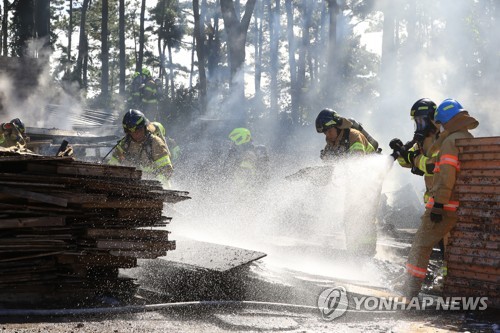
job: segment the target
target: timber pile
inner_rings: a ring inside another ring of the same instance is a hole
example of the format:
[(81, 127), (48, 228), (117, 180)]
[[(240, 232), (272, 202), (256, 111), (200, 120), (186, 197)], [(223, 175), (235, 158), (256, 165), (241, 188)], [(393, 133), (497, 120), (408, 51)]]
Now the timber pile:
[(136, 286), (133, 280), (120, 277), (117, 269), (135, 267), (139, 258), (154, 258), (166, 255), (167, 251), (175, 249), (175, 241), (168, 240), (169, 231), (152, 229), (165, 226), (171, 219), (162, 215), (164, 202), (175, 203), (189, 198), (186, 192), (164, 190), (158, 181), (141, 179), (141, 171), (134, 168), (78, 162), (71, 158), (59, 158), (17, 154), (0, 149), (0, 304), (18, 305), (30, 303), (57, 302), (67, 301), (72, 303), (90, 301), (106, 295), (127, 297), (134, 294)]
[(500, 307), (500, 193), (500, 137), (489, 137), (487, 138), (461, 139), (456, 142), (460, 150), (459, 158), (461, 171), (458, 177), (455, 189), (459, 196), (460, 206), (458, 210), (458, 218), (456, 226), (451, 233), (450, 242), (446, 252), (448, 271), (444, 292), (448, 296), (483, 296), (488, 297), (490, 305)]

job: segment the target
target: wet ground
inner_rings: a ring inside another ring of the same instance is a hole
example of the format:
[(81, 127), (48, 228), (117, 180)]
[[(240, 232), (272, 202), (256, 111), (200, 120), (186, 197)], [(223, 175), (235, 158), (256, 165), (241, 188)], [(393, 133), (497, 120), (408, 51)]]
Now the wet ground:
[[(344, 315), (330, 321), (324, 320), (317, 306), (318, 296), (324, 289), (335, 286), (345, 286), (352, 296), (362, 291), (385, 290), (392, 278), (402, 272), (402, 262), (408, 247), (404, 237), (397, 239), (387, 237), (379, 239), (378, 252), (376, 258), (350, 257), (344, 251), (282, 239), (274, 249), (269, 248), (272, 255), (252, 263), (224, 272), (211, 271), (158, 260), (142, 261), (139, 268), (122, 272), (126, 275), (135, 277), (140, 285), (136, 298), (126, 301), (111, 297), (101, 298), (101, 303), (92, 306), (103, 308), (96, 314), (84, 314), (82, 309), (58, 315), (24, 315), (0, 317), (0, 332), (242, 332), (274, 332), (278, 331), (295, 332), (500, 332), (499, 313), (491, 310), (473, 312), (422, 310), (371, 311), (354, 309), (352, 302)], [(432, 262), (439, 267), (439, 252)], [(387, 260), (392, 255), (399, 260)], [(112, 308), (118, 313), (110, 313)]]

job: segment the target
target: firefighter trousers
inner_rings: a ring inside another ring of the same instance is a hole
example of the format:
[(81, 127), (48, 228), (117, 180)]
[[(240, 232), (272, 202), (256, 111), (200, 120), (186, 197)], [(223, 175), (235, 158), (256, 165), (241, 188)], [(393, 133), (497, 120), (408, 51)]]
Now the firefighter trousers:
[(430, 220), (430, 209), (426, 209), (425, 213), (421, 218), (421, 224), (414, 238), (408, 258), (407, 267), (407, 272), (409, 277), (406, 288), (412, 292), (418, 292), (426, 275), (428, 263), (434, 246), (438, 244), (440, 240), (452, 230), (456, 223), (457, 219), (456, 212), (444, 211), (443, 217), (442, 221), (437, 223)]

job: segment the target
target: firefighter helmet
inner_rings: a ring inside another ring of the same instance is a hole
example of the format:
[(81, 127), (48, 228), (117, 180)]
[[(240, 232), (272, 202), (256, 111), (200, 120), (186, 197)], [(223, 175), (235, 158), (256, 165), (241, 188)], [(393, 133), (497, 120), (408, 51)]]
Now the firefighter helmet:
[(146, 68), (143, 68), (141, 72), (142, 72), (142, 74), (148, 77), (152, 76), (151, 75), (150, 71)]
[(125, 131), (125, 132), (130, 133), (134, 132), (138, 129), (144, 127), (146, 127), (149, 123), (149, 121), (141, 111), (134, 109), (129, 109), (123, 118), (122, 124)]
[(438, 107), (435, 112), (434, 119), (436, 123), (445, 124), (461, 111), (463, 111), (462, 105), (454, 99), (448, 98), (443, 101)]
[(422, 98), (417, 101), (414, 104), (411, 108), (410, 115), (415, 122), (415, 132), (421, 133), (425, 136), (428, 130), (434, 127), (431, 121), (434, 120), (434, 113), (436, 109), (436, 104), (431, 100), (427, 98)]
[(251, 133), (248, 129), (244, 128), (234, 128), (229, 135), (229, 139), (231, 139), (236, 145), (240, 145), (249, 142), (251, 138)]
[(343, 119), (337, 113), (337, 112), (331, 109), (323, 109), (318, 115), (316, 119), (316, 129), (318, 133), (324, 133), (329, 129), (333, 127), (339, 127), (342, 125)]
[(25, 132), (25, 126), (23, 122), (18, 118), (14, 118), (16, 119), (12, 119), (10, 122), (20, 133), (24, 134)]

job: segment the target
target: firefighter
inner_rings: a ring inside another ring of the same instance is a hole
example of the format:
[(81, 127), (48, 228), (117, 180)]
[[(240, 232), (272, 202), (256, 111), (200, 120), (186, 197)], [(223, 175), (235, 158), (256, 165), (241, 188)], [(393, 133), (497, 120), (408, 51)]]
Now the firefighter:
[(26, 146), (25, 127), (24, 123), (18, 118), (14, 118), (9, 122), (0, 124), (0, 147), (8, 148), (17, 146), (24, 147)]
[[(376, 148), (370, 143), (364, 134), (353, 128), (353, 122), (339, 115), (334, 111), (330, 109), (323, 109), (318, 115), (316, 119), (316, 129), (318, 133), (324, 133), (326, 138), (326, 145), (320, 154), (321, 159), (328, 162), (336, 159), (340, 157), (355, 156), (360, 156), (376, 152)], [(345, 215), (344, 219), (346, 244), (346, 248), (349, 253), (354, 255), (369, 256), (374, 256), (376, 252), (377, 231), (376, 224), (376, 218), (366, 218), (374, 214), (370, 210), (374, 208), (366, 203), (367, 214), (360, 214), (360, 208), (359, 202), (361, 194), (354, 191), (357, 189), (350, 189), (347, 193), (345, 201)], [(378, 197), (374, 201), (378, 202)], [(377, 147), (379, 145), (374, 142)]]
[[(429, 194), (433, 184), (433, 171), (438, 151), (430, 152), (430, 148), (439, 136), (439, 131), (434, 122), (434, 115), (437, 105), (431, 100), (427, 98), (420, 98), (411, 108), (410, 115), (415, 123), (415, 132), (412, 140), (403, 145), (402, 141), (398, 138), (392, 139), (389, 145), (393, 152), (391, 155), (402, 167), (411, 168), (411, 172), (416, 175), (424, 177), (425, 189), (423, 200), (425, 205), (428, 201), (431, 194)], [(444, 254), (448, 236), (447, 234), (439, 243), (443, 263), (439, 273), (443, 276), (446, 276), (447, 270)]]
[(460, 167), (458, 156), (459, 152), (455, 143), (455, 139), (470, 138), (474, 137), (468, 131), (475, 128), (479, 125), (477, 120), (470, 116), (468, 112), (454, 99), (446, 99), (437, 108), (434, 117), (435, 123), (440, 126), (440, 133), (439, 137), (430, 149), (431, 152), (438, 151), (433, 172), (434, 178), (429, 200), (426, 205), (426, 210), (421, 219), (421, 224), (414, 238), (410, 251), (406, 268), (407, 272), (406, 279), (401, 291), (405, 297), (413, 297), (418, 295), (427, 272), (427, 268), (433, 247), (455, 226), (457, 219), (456, 213), (459, 203), (453, 190)]
[(362, 155), (375, 152), (375, 148), (361, 132), (351, 127), (354, 125), (349, 119), (341, 117), (334, 111), (330, 109), (323, 109), (318, 115), (316, 119), (316, 129), (318, 133), (324, 133), (326, 137), (326, 147), (321, 151), (320, 156), (322, 160), (327, 161), (343, 155)]
[(392, 155), (402, 167), (411, 168), (411, 172), (419, 176), (424, 176), (424, 180), (426, 188), (424, 195), (425, 204), (429, 198), (429, 192), (433, 183), (433, 171), (437, 152), (430, 154), (430, 149), (438, 135), (438, 129), (434, 123), (434, 114), (437, 106), (433, 101), (427, 98), (422, 98), (415, 102), (411, 109), (410, 114), (415, 123), (415, 132), (412, 140), (403, 145), (402, 141), (398, 138), (392, 139), (389, 145), (393, 151)]
[(133, 109), (142, 107), (141, 106), (142, 100), (142, 90), (144, 86), (143, 81), (143, 77), (140, 72), (135, 71), (133, 75), (132, 74), (132, 79), (129, 88), (128, 98), (127, 103), (128, 101), (128, 107)]
[(124, 115), (122, 123), (126, 135), (117, 144), (109, 161), (110, 165), (124, 165), (137, 167), (145, 172), (154, 176), (159, 180), (168, 188), (170, 184), (169, 180), (173, 172), (173, 167), (170, 158), (170, 153), (164, 138), (157, 134), (159, 131), (155, 125), (149, 121), (140, 110), (131, 109)]
[(159, 117), (158, 112), (158, 102), (159, 88), (157, 83), (158, 81), (154, 80), (150, 72), (146, 67), (142, 71), (143, 81), (142, 96), (141, 94), (142, 109), (145, 114), (149, 119), (154, 120), (158, 120)]

